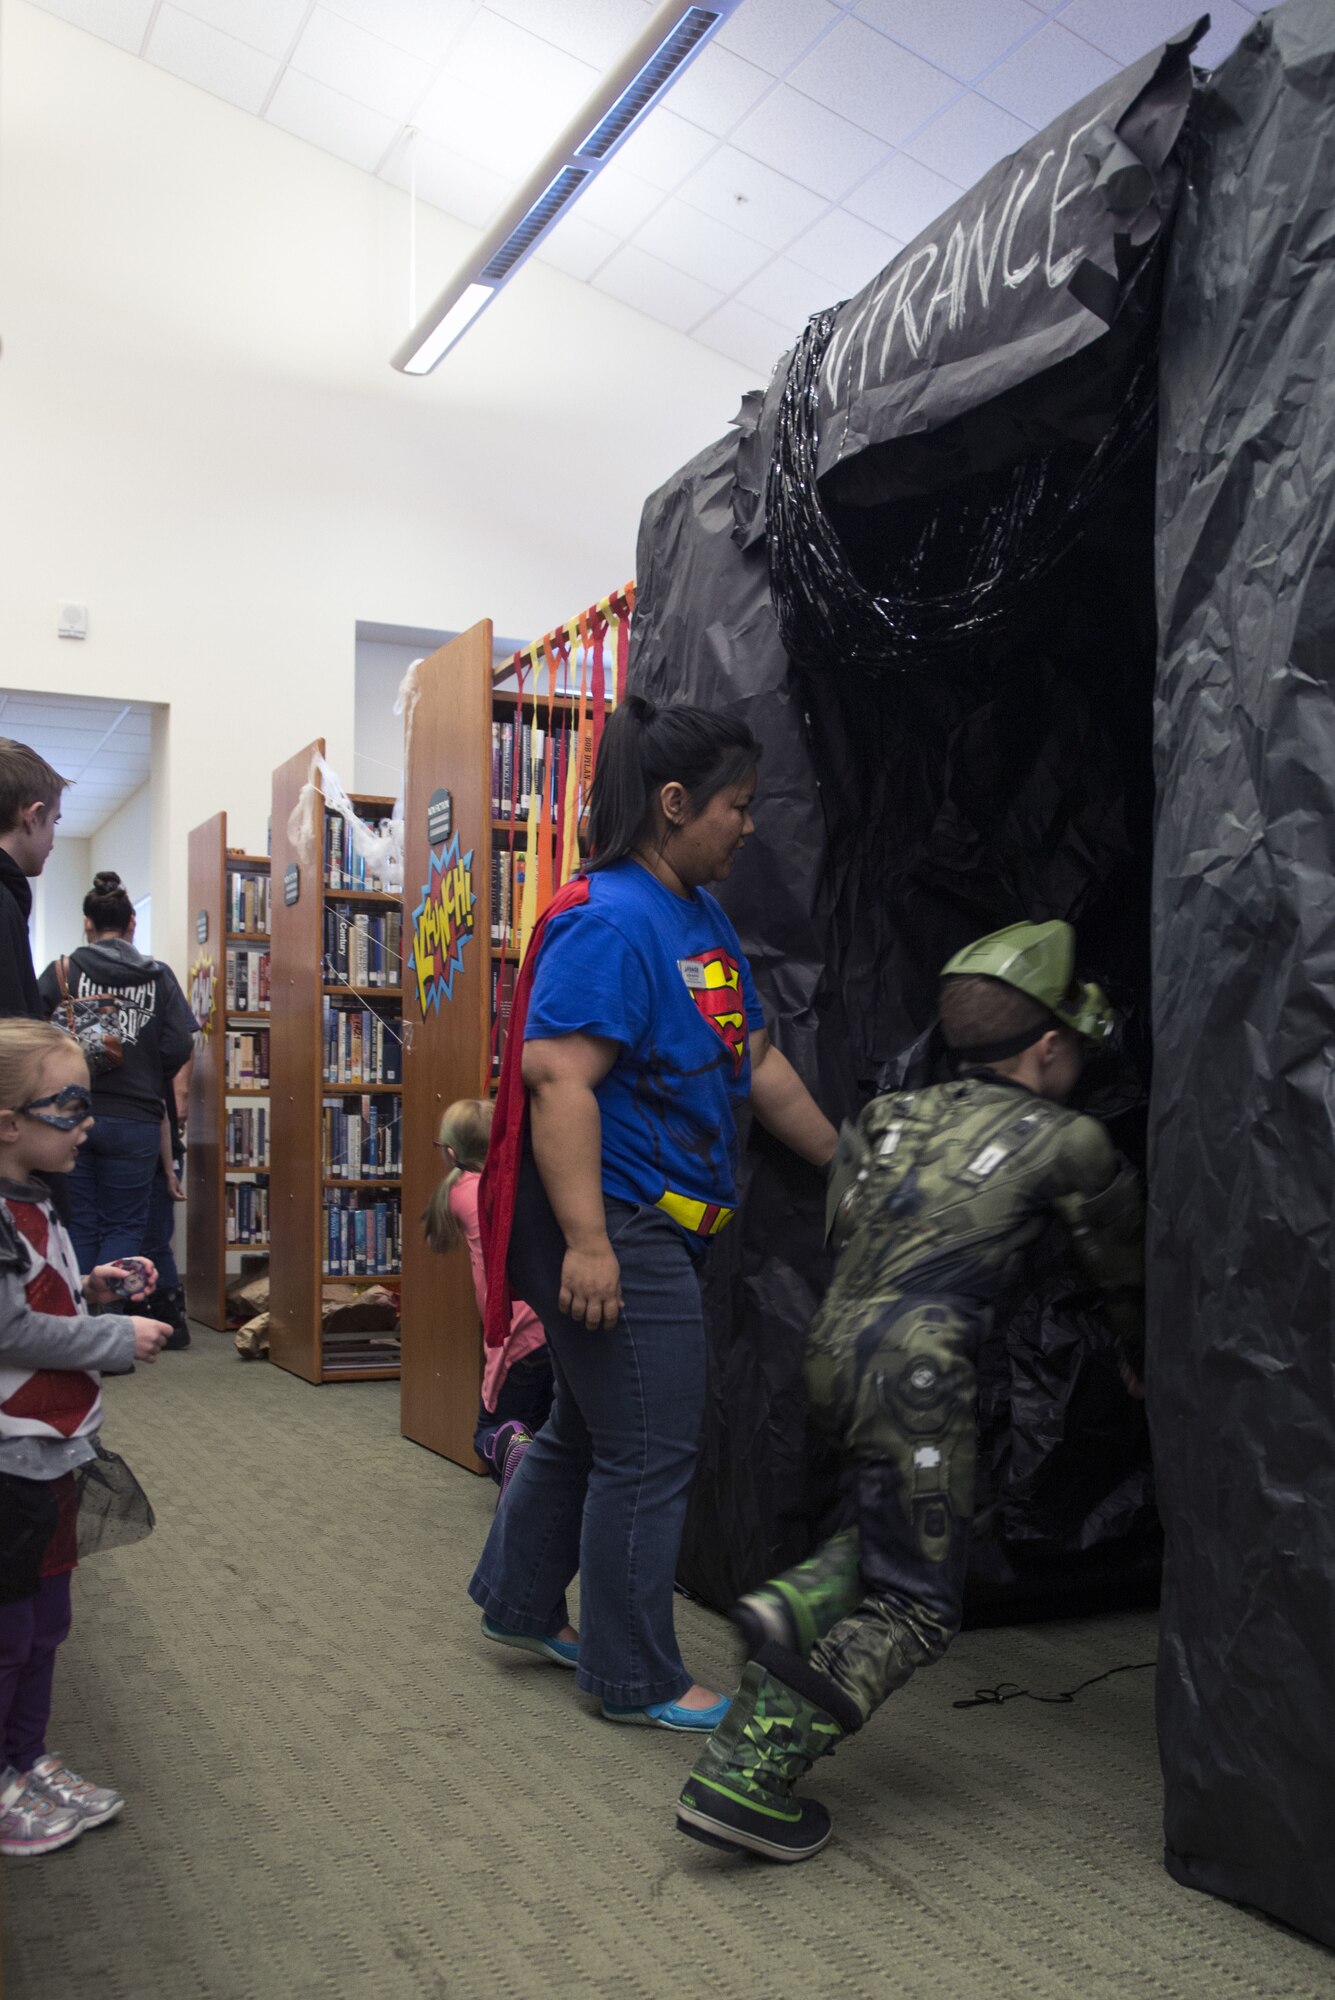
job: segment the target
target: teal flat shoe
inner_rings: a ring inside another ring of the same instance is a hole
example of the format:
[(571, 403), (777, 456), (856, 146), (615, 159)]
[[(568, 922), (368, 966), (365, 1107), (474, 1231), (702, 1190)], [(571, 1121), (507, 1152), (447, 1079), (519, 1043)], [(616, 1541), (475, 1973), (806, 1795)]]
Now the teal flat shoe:
[(603, 1703), (602, 1712), (605, 1718), (615, 1722), (660, 1728), (683, 1733), (710, 1733), (721, 1724), (728, 1712), (730, 1701), (726, 1697), (705, 1709), (688, 1709), (673, 1701), (640, 1707), (622, 1708)]
[(484, 1614), (481, 1623), (483, 1635), (495, 1642), (528, 1652), (568, 1668), (574, 1669), (578, 1663), (578, 1643), (553, 1637), (547, 1638), (516, 1633), (497, 1625)]

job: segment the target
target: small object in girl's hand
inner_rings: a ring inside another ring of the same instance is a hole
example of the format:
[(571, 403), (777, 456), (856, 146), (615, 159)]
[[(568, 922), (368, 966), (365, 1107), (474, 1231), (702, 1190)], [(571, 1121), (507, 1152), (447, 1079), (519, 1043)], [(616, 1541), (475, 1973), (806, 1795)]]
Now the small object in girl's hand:
[(147, 1259), (140, 1257), (130, 1257), (115, 1260), (108, 1270), (121, 1275), (108, 1275), (107, 1284), (115, 1296), (128, 1299), (140, 1297), (150, 1289), (150, 1266)]

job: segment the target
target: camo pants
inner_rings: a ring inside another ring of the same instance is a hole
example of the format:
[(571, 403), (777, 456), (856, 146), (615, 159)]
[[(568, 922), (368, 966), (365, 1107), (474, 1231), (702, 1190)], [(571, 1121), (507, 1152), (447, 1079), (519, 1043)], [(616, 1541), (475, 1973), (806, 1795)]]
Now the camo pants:
[(899, 1298), (817, 1321), (809, 1340), (806, 1368), (813, 1414), (851, 1459), (855, 1494), (856, 1563), (844, 1604), (831, 1603), (834, 1621), (810, 1651), (810, 1664), (849, 1695), (865, 1719), (918, 1668), (939, 1659), (959, 1628), (974, 1498), (976, 1447), (976, 1355), (980, 1329), (976, 1312), (941, 1299)]

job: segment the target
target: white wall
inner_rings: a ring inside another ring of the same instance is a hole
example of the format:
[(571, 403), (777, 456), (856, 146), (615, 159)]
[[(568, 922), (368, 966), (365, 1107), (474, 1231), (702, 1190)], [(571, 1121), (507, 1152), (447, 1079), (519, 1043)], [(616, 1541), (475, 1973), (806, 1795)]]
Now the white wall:
[(90, 856), (89, 886), (94, 875), (103, 870), (112, 870), (120, 876), (133, 903), (151, 891), (152, 815), (152, 781), (146, 783), (93, 834), (87, 843)]
[(39, 973), (57, 954), (67, 954), (83, 943), (83, 901), (97, 872), (112, 868), (121, 876), (134, 902), (151, 889), (153, 834), (153, 781), (145, 784), (88, 839), (58, 835), (42, 875), (33, 882), (34, 904), (31, 928), (35, 962)]
[(84, 941), (82, 903), (92, 883), (91, 841), (86, 839), (58, 835), (42, 874), (33, 883), (34, 899), (31, 925), (34, 961), (38, 974), (58, 955), (69, 954)]
[[(531, 263), (433, 378), (413, 382), (392, 372), (387, 358), (405, 328), (407, 198), (353, 168), (18, 0), (8, 0), (0, 88), (0, 254), (4, 278), (0, 411), (0, 655), (21, 684), (169, 703), (152, 866), (156, 941), (163, 956), (185, 962), (186, 831), (225, 806), (233, 839), (262, 849), (272, 766), (321, 733), (337, 768), (351, 768), (356, 620), (457, 631), (488, 615), (500, 631), (535, 635), (631, 576), (642, 497), (728, 424), (748, 372), (557, 271)], [(428, 209), (418, 239), (424, 297), (452, 270), (474, 233)], [(55, 637), (60, 598), (89, 605), (89, 638), (76, 648)]]
[(350, 790), (397, 795), (403, 776), (403, 718), (393, 713), (401, 683), (410, 666), (432, 650), (424, 646), (358, 639), (355, 654), (354, 776), (344, 780)]

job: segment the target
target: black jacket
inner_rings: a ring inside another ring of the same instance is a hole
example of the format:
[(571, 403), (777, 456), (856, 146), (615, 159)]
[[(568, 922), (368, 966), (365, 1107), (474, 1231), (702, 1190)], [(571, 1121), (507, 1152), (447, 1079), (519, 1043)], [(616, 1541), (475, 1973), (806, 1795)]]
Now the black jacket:
[(0, 1016), (24, 1016), (42, 1019), (46, 1011), (40, 1001), (28, 933), (28, 922), (32, 906), (32, 891), (29, 881), (5, 849), (0, 848)]
[[(69, 955), (66, 981), (76, 998), (97, 994), (113, 997), (118, 1002), (123, 1063), (92, 1078), (93, 1115), (156, 1124), (164, 1117), (164, 1086), (190, 1055), (196, 1023), (170, 967), (143, 956), (128, 942), (117, 937), (81, 947)], [(61, 1001), (57, 961), (44, 970), (38, 985), (43, 1012), (49, 1017)]]

